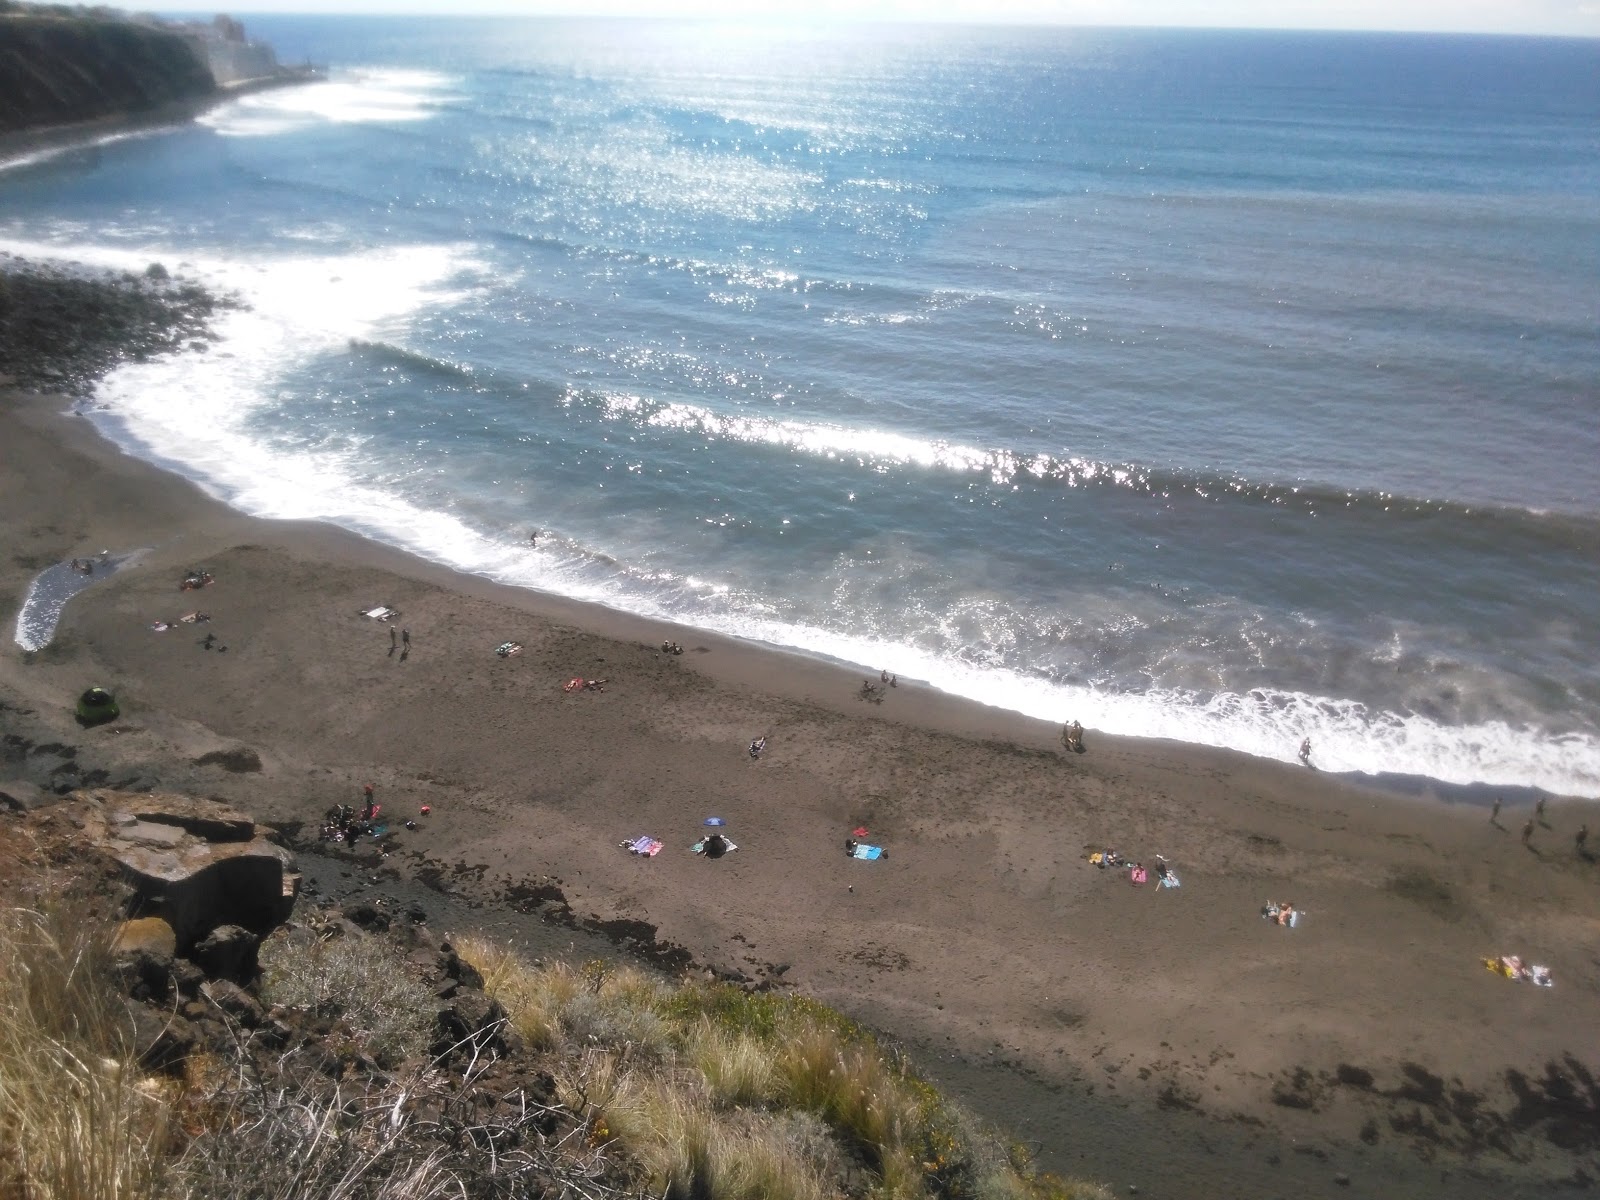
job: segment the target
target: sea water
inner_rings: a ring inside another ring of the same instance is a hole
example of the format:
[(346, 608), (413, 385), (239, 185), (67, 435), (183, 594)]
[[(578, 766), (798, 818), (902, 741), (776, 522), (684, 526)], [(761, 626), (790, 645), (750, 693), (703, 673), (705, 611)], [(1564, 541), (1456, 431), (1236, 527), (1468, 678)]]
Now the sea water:
[(119, 369), (97, 391), (94, 418), (116, 440), (263, 517), (323, 518), (473, 573), (844, 661), (1039, 717), (1289, 759), (1307, 736), (1319, 767), (1600, 795), (1600, 42), (1505, 38), (1050, 29), (738, 27), (689, 23), (276, 17), (252, 24), (288, 60), (328, 63), (328, 82), (241, 97), (188, 126), (37, 160), (0, 172), (0, 249), (136, 268), (157, 260), (241, 297), (213, 349)]

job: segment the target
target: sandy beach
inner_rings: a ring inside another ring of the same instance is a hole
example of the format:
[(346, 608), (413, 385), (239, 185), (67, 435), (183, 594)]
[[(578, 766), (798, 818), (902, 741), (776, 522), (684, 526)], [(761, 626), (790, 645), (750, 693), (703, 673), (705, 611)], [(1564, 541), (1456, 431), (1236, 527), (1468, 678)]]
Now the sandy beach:
[[(262, 819), (314, 830), (321, 813), (371, 782), (394, 825), (389, 857), (360, 848), (400, 886), (447, 885), (459, 920), (511, 912), (616, 925), (687, 953), (697, 968), (813, 994), (894, 1037), (959, 1098), (1038, 1147), (1042, 1162), (1155, 1196), (1522, 1196), (1600, 1179), (1600, 864), (1575, 852), (1574, 831), (1600, 825), (1600, 805), (1556, 798), (1524, 845), (1525, 797), (1510, 795), (1497, 824), (1479, 804), (1376, 791), (1311, 770), (1188, 745), (1101, 736), (1085, 711), (1086, 753), (1065, 753), (1057, 726), (941, 696), (904, 677), (878, 701), (859, 696), (865, 668), (834, 665), (458, 575), (331, 527), (247, 518), (113, 447), (57, 399), (0, 394), (0, 507), (7, 532), (0, 581), (7, 632), (0, 670), (8, 775), (37, 769), (51, 742), (77, 746), (77, 764), (227, 800)], [(9, 634), (31, 578), (71, 557), (139, 550), (140, 560), (71, 600), (51, 646), (25, 655)], [(1108, 846), (1148, 865), (1165, 854), (1182, 886), (1164, 890), (1088, 864), (1088, 852)], [(71, 721), (73, 698), (92, 682), (118, 693), (122, 720), (84, 731)], [(1507, 953), (1553, 969), (1550, 990), (1492, 975), (1480, 960)], [(709, 815), (724, 817), (739, 851), (715, 862), (688, 853)], [(876, 863), (847, 858), (843, 840), (861, 826), (889, 855)], [(1260, 918), (1269, 900), (1291, 900), (1304, 916), (1292, 930)], [(241, 747), (259, 756), (259, 772), (195, 760)], [(659, 857), (638, 858), (617, 845), (642, 834), (667, 843)], [(215, 576), (200, 592), (177, 588), (191, 567)], [(401, 610), (394, 627), (361, 615), (378, 604)], [(605, 679), (604, 691), (563, 689), (570, 678)], [(177, 622), (196, 608), (211, 615), (205, 626)]]

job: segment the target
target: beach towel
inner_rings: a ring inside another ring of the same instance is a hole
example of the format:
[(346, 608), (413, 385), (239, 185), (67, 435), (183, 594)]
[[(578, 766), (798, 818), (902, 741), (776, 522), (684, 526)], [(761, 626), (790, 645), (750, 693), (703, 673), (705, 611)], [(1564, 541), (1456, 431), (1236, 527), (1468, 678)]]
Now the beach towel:
[(1486, 958), (1481, 961), (1488, 970), (1512, 981), (1529, 981), (1540, 987), (1553, 987), (1553, 978), (1549, 967), (1524, 964), (1519, 956), (1507, 955), (1496, 958)]
[(504, 658), (520, 654), (523, 648), (520, 643), (512, 642), (505, 642), (498, 646), (495, 651), (498, 656)]
[(1181, 886), (1178, 878), (1175, 873), (1169, 872), (1165, 877), (1158, 880), (1158, 889), (1162, 887), (1173, 888)]
[[(705, 846), (704, 838), (702, 840), (695, 843), (690, 847), (691, 852), (697, 854), (703, 854)], [(731, 853), (738, 849), (738, 846), (730, 840), (727, 840), (724, 854)]]
[(386, 606), (380, 605), (368, 610), (363, 610), (362, 615), (381, 622), (386, 622), (392, 620), (400, 615), (399, 611)]
[(655, 857), (664, 847), (664, 842), (649, 836), (642, 836), (620, 844), (635, 854), (646, 857)]
[(574, 678), (567, 681), (563, 686), (563, 690), (568, 693), (572, 693), (583, 689), (585, 685), (585, 681), (581, 678)]
[(167, 622), (158, 620), (152, 623), (150, 627), (153, 630), (159, 632), (165, 632), (173, 627)]
[(1136, 867), (1130, 873), (1130, 882), (1135, 886), (1140, 886), (1147, 882), (1148, 874), (1147, 870), (1141, 867)]
[(857, 859), (868, 860), (877, 860), (886, 857), (886, 850), (879, 846), (864, 844), (857, 844), (852, 851), (852, 856)]

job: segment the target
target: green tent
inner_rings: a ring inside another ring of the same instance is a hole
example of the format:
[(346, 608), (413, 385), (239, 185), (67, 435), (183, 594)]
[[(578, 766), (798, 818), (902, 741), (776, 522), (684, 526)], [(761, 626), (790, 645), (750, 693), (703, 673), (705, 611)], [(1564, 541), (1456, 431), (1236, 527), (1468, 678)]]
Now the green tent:
[(100, 724), (117, 719), (120, 714), (120, 709), (113, 695), (108, 691), (99, 687), (91, 687), (79, 697), (76, 707), (77, 718), (80, 723), (86, 725)]

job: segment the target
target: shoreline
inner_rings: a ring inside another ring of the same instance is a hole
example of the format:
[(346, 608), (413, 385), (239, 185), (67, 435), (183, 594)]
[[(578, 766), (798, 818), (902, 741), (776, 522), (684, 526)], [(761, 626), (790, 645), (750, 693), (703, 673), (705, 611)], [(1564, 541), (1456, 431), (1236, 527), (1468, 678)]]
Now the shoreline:
[[(0, 393), (0, 495), (16, 539), (0, 579), (9, 614), (43, 565), (103, 549), (152, 548), (140, 563), (71, 600), (52, 646), (27, 656), (9, 639), (0, 660), (5, 725), (41, 746), (48, 735), (168, 786), (221, 795), (264, 819), (307, 826), (369, 778), (396, 814), (427, 802), (435, 812), (384, 861), (409, 888), (445, 881), (476, 914), (548, 911), (552, 888), (573, 914), (635, 925), (720, 971), (813, 994), (903, 1041), (936, 1080), (1043, 1151), (1045, 1165), (1139, 1186), (1143, 1195), (1433, 1195), (1447, 1170), (1454, 1195), (1514, 1195), (1600, 1168), (1600, 1144), (1562, 1149), (1564, 1109), (1531, 1119), (1511, 1080), (1600, 1069), (1579, 1031), (1600, 1026), (1600, 965), (1580, 951), (1600, 929), (1589, 913), (1599, 869), (1571, 854), (1570, 829), (1600, 816), (1594, 802), (1554, 799), (1531, 852), (1518, 845), (1519, 806), (1496, 829), (1467, 804), (1425, 793), (1409, 801), (1296, 766), (1183, 743), (1090, 734), (1086, 755), (1061, 754), (1056, 725), (901, 683), (880, 705), (858, 700), (859, 670), (462, 574), (330, 526), (249, 518), (117, 448), (57, 399)], [(1164, 852), (1184, 886), (1154, 893), (1084, 862), (1085, 849), (1110, 844), (1142, 860)], [(117, 688), (125, 719), (100, 731), (72, 727), (69, 701), (89, 681)], [(1495, 979), (1476, 958), (1522, 952), (1557, 971), (1553, 992)], [(741, 852), (717, 864), (682, 853), (707, 813), (728, 816)], [(156, 634), (149, 622), (205, 606), (228, 654), (199, 651), (189, 627)], [(396, 605), (415, 642), (408, 662), (387, 654), (387, 629), (356, 614), (376, 602)], [(862, 822), (892, 851), (884, 863), (856, 863), (839, 854), (838, 840)], [(194, 760), (242, 744), (259, 753), (262, 771), (232, 775)], [(1261, 902), (1288, 898), (1310, 914), (1301, 928), (1279, 931), (1256, 916)], [(615, 843), (645, 832), (669, 842), (659, 859), (635, 860)], [(217, 574), (215, 587), (180, 595), (172, 580), (200, 564)], [(560, 681), (577, 674), (609, 679), (605, 693), (563, 694)], [(492, 647), (514, 638), (525, 653), (498, 660)], [(771, 742), (758, 762), (744, 748), (762, 732)], [(659, 653), (663, 638), (684, 643), (682, 657)]]
[[(633, 612), (597, 601), (574, 598), (526, 584), (507, 583), (476, 574), (418, 552), (332, 522), (310, 522), (444, 573), (443, 579), (474, 582), (503, 595), (527, 595), (536, 606), (550, 605), (579, 622), (585, 613), (606, 613), (646, 631), (657, 630), (656, 638), (704, 638), (789, 660), (802, 677), (830, 676), (826, 686), (814, 682), (804, 694), (809, 701), (835, 692), (840, 679), (876, 681), (877, 666), (849, 661), (801, 647), (763, 641)], [(1512, 807), (1531, 807), (1540, 800), (1600, 803), (1600, 798), (1552, 791), (1532, 784), (1461, 783), (1424, 774), (1399, 771), (1327, 771), (1312, 764), (1312, 775), (1404, 803), (1439, 802), (1487, 810), (1498, 800)], [(1013, 722), (1045, 736), (1033, 744), (1058, 744), (1060, 724), (907, 678), (907, 688), (941, 700), (927, 711), (941, 731), (960, 734), (992, 729), (982, 736), (1008, 736)], [(1112, 739), (1133, 744), (1146, 743), (1231, 756), (1296, 772), (1306, 770), (1303, 765), (1227, 747), (1175, 738), (1114, 733), (1086, 726), (1091, 740)], [(183, 474), (174, 464), (148, 457), (123, 445), (82, 410), (74, 413), (95, 425), (96, 435), (151, 469), (176, 476), (226, 508), (226, 502), (213, 498), (202, 483)], [(993, 713), (993, 719), (973, 723), (976, 712)], [(282, 523), (229, 508), (246, 518)]]

